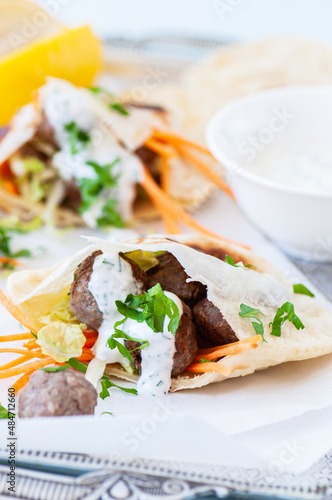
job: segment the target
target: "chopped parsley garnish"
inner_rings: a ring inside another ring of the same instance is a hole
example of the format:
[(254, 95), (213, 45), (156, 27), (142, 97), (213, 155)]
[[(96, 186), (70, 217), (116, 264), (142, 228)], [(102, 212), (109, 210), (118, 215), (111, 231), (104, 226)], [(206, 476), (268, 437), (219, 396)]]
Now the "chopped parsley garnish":
[(241, 263), (235, 263), (234, 259), (231, 256), (227, 255), (225, 257), (225, 262), (230, 265), (234, 267), (241, 268), (245, 269), (246, 270), (249, 268), (256, 268), (256, 266), (249, 264), (244, 265)]
[(211, 361), (207, 359), (203, 358), (200, 358), (199, 362), (202, 363), (210, 363)]
[[(115, 324), (115, 333), (110, 336), (107, 341), (108, 347), (112, 350), (117, 348), (123, 357), (128, 359), (132, 363), (134, 364), (134, 360), (131, 353), (135, 350), (142, 349), (148, 346), (149, 344), (148, 342), (130, 336), (121, 330), (117, 329), (117, 326), (121, 325), (125, 320), (120, 321)], [(127, 347), (117, 340), (115, 340), (120, 338), (129, 341), (141, 343), (138, 347), (132, 350), (127, 349)]]
[(87, 364), (84, 363), (80, 361), (75, 358), (71, 358), (65, 363), (74, 369), (83, 373), (86, 373), (87, 369)]
[(243, 303), (240, 306), (241, 311), (239, 312), (239, 316), (241, 317), (245, 317), (254, 319), (256, 321), (252, 321), (252, 325), (257, 335), (261, 335), (264, 343), (266, 341), (264, 337), (264, 327), (262, 322), (260, 318), (257, 317), (258, 314), (265, 315), (258, 309), (253, 308)]
[(109, 108), (125, 116), (127, 116), (130, 114), (126, 108), (119, 102), (114, 102), (116, 103), (111, 103), (109, 104)]
[[(97, 197), (104, 188), (114, 188), (117, 184), (117, 176), (112, 175), (112, 169), (120, 160), (120, 158), (116, 158), (111, 164), (101, 165), (92, 161), (88, 161), (87, 164), (93, 168), (96, 174), (96, 178), (81, 178), (79, 181), (79, 187), (82, 201), (79, 210), (81, 214), (87, 211), (95, 202)], [(116, 205), (114, 200), (108, 200), (102, 209), (101, 215), (97, 220), (97, 224), (101, 227), (111, 225), (118, 227), (124, 227), (124, 222), (117, 210)]]
[(131, 393), (132, 394), (137, 395), (137, 390), (135, 389), (131, 389), (120, 386), (112, 382), (108, 379), (104, 380), (101, 380), (102, 391), (98, 395), (103, 399), (110, 396), (108, 389), (112, 387), (115, 387), (127, 393)]
[[(170, 319), (167, 330), (175, 336), (180, 321), (178, 308), (174, 301), (166, 296), (159, 283), (143, 294), (135, 296), (131, 294), (127, 296), (125, 302), (119, 301), (115, 301), (117, 310), (125, 317), (114, 324), (115, 333), (108, 338), (107, 345), (112, 349), (117, 348), (122, 355), (134, 364), (134, 360), (131, 353), (135, 350), (139, 349), (143, 349), (149, 345), (149, 343), (141, 339), (131, 337), (119, 328), (128, 318), (132, 319), (140, 323), (146, 322), (149, 327), (155, 332), (163, 332), (164, 328), (164, 324), (166, 316)], [(128, 350), (128, 348), (116, 339), (123, 339), (139, 343), (139, 346), (132, 350)]]
[(65, 370), (69, 368), (69, 366), (67, 365), (62, 365), (58, 366), (48, 367), (42, 368), (43, 371), (48, 372), (57, 372)]
[(90, 87), (89, 89), (92, 93), (97, 94), (103, 94), (107, 97), (110, 102), (108, 104), (109, 108), (127, 117), (130, 113), (129, 112), (122, 103), (118, 101), (115, 95), (109, 91), (103, 88), (99, 87)]
[[(137, 395), (137, 389), (130, 389), (124, 388), (115, 384), (109, 380), (110, 376), (105, 373), (104, 374), (101, 381), (102, 390), (99, 395), (103, 400), (110, 395), (108, 389), (111, 387), (116, 387), (121, 390)], [(83, 373), (86, 373), (87, 369), (87, 364), (80, 361), (75, 358), (70, 358), (66, 363), (65, 367), (71, 367), (74, 369)]]
[[(9, 417), (9, 413), (7, 409), (3, 407), (1, 403), (0, 404), (0, 419), (8, 419)], [(12, 413), (11, 415), (13, 415)]]
[(115, 200), (109, 199), (103, 207), (101, 216), (97, 218), (97, 223), (98, 227), (113, 226), (120, 228), (124, 227), (124, 222), (120, 214), (118, 213)]
[(84, 149), (91, 139), (89, 134), (85, 131), (79, 128), (76, 122), (72, 121), (64, 125), (64, 129), (69, 133), (69, 137), (71, 154), (75, 155)]
[(272, 327), (271, 335), (281, 337), (281, 327), (286, 320), (290, 321), (295, 327), (298, 330), (305, 328), (303, 324), (299, 318), (295, 313), (294, 306), (291, 302), (286, 302), (280, 307), (279, 307), (273, 321), (268, 325)]
[[(4, 227), (0, 227), (0, 254), (10, 259), (14, 259), (22, 257), (31, 257), (32, 253), (29, 249), (22, 249), (18, 251), (14, 252), (11, 248), (11, 242), (12, 236), (8, 233), (13, 232), (22, 232), (14, 229), (9, 229)], [(2, 269), (6, 269), (13, 270), (16, 266), (10, 261), (2, 264)]]
[(294, 284), (293, 287), (293, 292), (296, 294), (300, 294), (307, 295), (311, 297), (315, 297), (315, 295), (306, 287), (302, 284)]
[(179, 325), (179, 310), (174, 301), (166, 296), (158, 282), (154, 287), (150, 288), (146, 293), (135, 296), (131, 294), (128, 295), (124, 303), (120, 301), (115, 302), (117, 309), (125, 318), (120, 322), (117, 322), (115, 326), (116, 328), (128, 318), (132, 319), (140, 323), (145, 321), (150, 328), (155, 332), (163, 332), (164, 328), (164, 324), (166, 316), (170, 319), (168, 326), (168, 331), (175, 335)]

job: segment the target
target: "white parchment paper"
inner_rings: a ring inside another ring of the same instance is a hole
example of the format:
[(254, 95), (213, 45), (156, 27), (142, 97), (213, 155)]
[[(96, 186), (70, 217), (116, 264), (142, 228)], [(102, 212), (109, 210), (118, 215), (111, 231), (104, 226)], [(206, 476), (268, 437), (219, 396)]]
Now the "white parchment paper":
[[(298, 472), (310, 466), (323, 454), (332, 448), (331, 428), (332, 404), (332, 355), (306, 361), (289, 363), (264, 370), (243, 378), (233, 379), (196, 390), (179, 392), (160, 398), (137, 397), (114, 390), (111, 397), (99, 403), (95, 418), (85, 417), (27, 420), (18, 422), (18, 445), (22, 448), (91, 453), (96, 455), (109, 456), (115, 453), (119, 455), (232, 465), (274, 467)], [(207, 226), (229, 238), (251, 244), (255, 251), (271, 261), (297, 282), (302, 282), (314, 288), (298, 270), (275, 248), (253, 228), (249, 225), (236, 207), (221, 197), (216, 197), (202, 210), (197, 218)], [(74, 232), (55, 237), (41, 233), (28, 236), (16, 242), (33, 248), (42, 245), (48, 248), (48, 253), (29, 264), (38, 267), (46, 266), (84, 246), (85, 242), (79, 238), (79, 232)], [(20, 331), (19, 326), (6, 311), (0, 310), (0, 335)], [(8, 388), (14, 380), (1, 380), (0, 385), (0, 402), (6, 406)], [(0, 447), (5, 445), (7, 423), (3, 420), (0, 424)], [(160, 226), (156, 224), (145, 229), (149, 232), (161, 230)], [(2, 355), (3, 363), (16, 356)], [(330, 306), (318, 293), (319, 300), (325, 305)], [(113, 412), (114, 415), (100, 414), (104, 411)]]

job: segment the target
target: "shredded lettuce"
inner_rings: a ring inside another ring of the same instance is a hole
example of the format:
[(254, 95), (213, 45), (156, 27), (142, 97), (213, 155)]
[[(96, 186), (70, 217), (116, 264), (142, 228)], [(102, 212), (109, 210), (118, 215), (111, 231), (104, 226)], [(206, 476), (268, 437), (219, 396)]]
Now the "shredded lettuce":
[(0, 227), (9, 231), (20, 233), (24, 233), (38, 229), (42, 223), (41, 217), (37, 216), (29, 222), (24, 222), (20, 221), (16, 215), (12, 215), (10, 216), (1, 218)]
[(39, 173), (43, 171), (44, 171), (46, 166), (44, 162), (43, 162), (37, 158), (33, 157), (29, 157), (27, 158), (22, 158), (22, 162), (24, 170), (27, 173)]
[(37, 343), (41, 346), (43, 354), (50, 356), (57, 362), (65, 362), (74, 357), (78, 357), (82, 355), (82, 350), (86, 340), (82, 330), (85, 325), (67, 324), (60, 321), (57, 321), (48, 325), (39, 330), (37, 337)]
[(29, 184), (30, 192), (30, 197), (32, 200), (37, 202), (41, 200), (45, 197), (45, 190), (42, 185), (39, 174), (33, 174), (31, 180)]
[(56, 321), (70, 322), (78, 322), (77, 318), (70, 308), (69, 295), (67, 294), (63, 297), (59, 301), (48, 314), (39, 318), (40, 322), (46, 325), (53, 323)]
[(150, 251), (145, 251), (138, 249), (140, 250), (135, 250), (130, 252), (126, 252), (124, 255), (131, 260), (138, 264), (141, 269), (145, 271), (147, 271), (152, 268), (158, 265), (160, 263), (159, 262), (156, 256), (157, 255), (164, 253), (165, 252), (159, 252), (155, 253)]

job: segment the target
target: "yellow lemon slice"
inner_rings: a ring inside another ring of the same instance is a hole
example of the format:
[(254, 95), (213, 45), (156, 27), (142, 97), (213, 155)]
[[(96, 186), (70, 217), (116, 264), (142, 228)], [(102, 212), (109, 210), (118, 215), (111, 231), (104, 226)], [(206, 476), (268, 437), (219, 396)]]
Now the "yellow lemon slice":
[[(66, 29), (59, 25), (49, 13), (32, 4), (23, 0), (0, 0), (0, 94), (1, 98), (0, 115), (0, 126), (8, 123), (17, 108), (31, 101), (33, 91), (45, 83), (45, 77), (50, 76), (64, 78), (79, 86), (88, 86), (92, 81), (101, 64), (101, 48), (99, 40), (95, 37), (87, 25), (76, 29)], [(2, 17), (3, 11), (7, 14)]]
[(8, 53), (36, 40), (36, 39), (51, 35), (61, 31), (63, 28), (54, 18), (60, 9), (59, 3), (55, 0), (49, 4), (46, 11), (36, 5), (25, 0), (0, 0), (0, 57)]

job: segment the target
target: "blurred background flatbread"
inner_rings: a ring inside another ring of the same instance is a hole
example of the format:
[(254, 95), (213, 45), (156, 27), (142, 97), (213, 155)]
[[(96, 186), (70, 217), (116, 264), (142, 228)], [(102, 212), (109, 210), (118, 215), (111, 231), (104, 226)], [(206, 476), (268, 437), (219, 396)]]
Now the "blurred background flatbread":
[(254, 92), (275, 87), (290, 85), (332, 85), (332, 48), (316, 41), (284, 37), (278, 37), (251, 43), (231, 45), (216, 51), (206, 59), (191, 66), (183, 72), (179, 83), (162, 85), (148, 95), (147, 101), (163, 105), (170, 110), (177, 126), (196, 140), (205, 141), (205, 129), (210, 118), (220, 107), (241, 96)]

